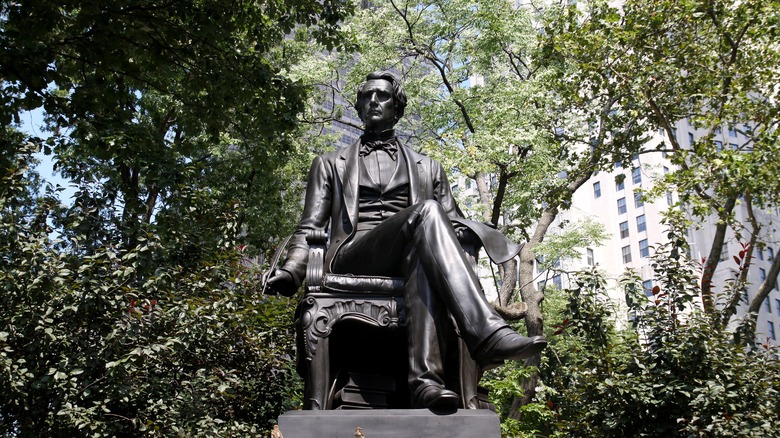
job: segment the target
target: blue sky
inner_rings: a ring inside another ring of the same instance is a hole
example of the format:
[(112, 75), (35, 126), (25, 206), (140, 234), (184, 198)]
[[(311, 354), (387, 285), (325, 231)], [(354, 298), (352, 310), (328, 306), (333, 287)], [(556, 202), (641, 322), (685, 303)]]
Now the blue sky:
[[(38, 152), (35, 156), (40, 162), (36, 168), (41, 177), (54, 185), (59, 185), (66, 188), (60, 195), (60, 200), (64, 203), (69, 204), (71, 200), (73, 193), (75, 193), (75, 188), (71, 186), (69, 181), (63, 178), (59, 173), (54, 171), (53, 166), (53, 156), (46, 155), (42, 152)], [(43, 129), (44, 124), (43, 119), (43, 110), (41, 108), (23, 113), (22, 112), (20, 129), (34, 136), (46, 139), (51, 135)]]

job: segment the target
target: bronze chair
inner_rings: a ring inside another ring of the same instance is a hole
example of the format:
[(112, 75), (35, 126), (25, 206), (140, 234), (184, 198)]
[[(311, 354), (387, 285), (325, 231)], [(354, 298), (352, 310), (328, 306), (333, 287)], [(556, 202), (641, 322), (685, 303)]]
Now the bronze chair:
[[(326, 232), (316, 229), (308, 235), (309, 253), (305, 293), (296, 312), (296, 322), (298, 359), (297, 364), (298, 372), (305, 380), (304, 409), (316, 410), (340, 408), (408, 408), (408, 392), (404, 393), (406, 376), (404, 369), (394, 373), (395, 380), (403, 379), (403, 383), (395, 385), (387, 380), (390, 376), (377, 379), (373, 369), (358, 369), (352, 374), (336, 365), (340, 356), (349, 355), (352, 363), (364, 363), (358, 358), (360, 352), (349, 351), (349, 337), (374, 335), (381, 338), (377, 347), (406, 345), (404, 294), (404, 279), (392, 277), (362, 276), (326, 272), (323, 262), (327, 240)], [(460, 408), (496, 410), (487, 400), (486, 391), (477, 385), (482, 374), (459, 336), (453, 336), (453, 347), (445, 362), (447, 387), (461, 395)], [(380, 363), (381, 372), (392, 374), (393, 367), (405, 366), (407, 350), (402, 347), (402, 351)], [(479, 246), (472, 242), (461, 242), (474, 267)], [(347, 345), (335, 346), (334, 337)], [(336, 336), (340, 327), (348, 327), (340, 336)], [(401, 396), (390, 395), (397, 388)], [(354, 396), (354, 391), (363, 391), (362, 395)]]

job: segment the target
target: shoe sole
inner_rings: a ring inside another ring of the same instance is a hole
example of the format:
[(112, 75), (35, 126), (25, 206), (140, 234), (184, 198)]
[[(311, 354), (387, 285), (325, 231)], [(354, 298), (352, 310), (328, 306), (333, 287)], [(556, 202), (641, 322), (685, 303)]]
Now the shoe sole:
[(495, 368), (504, 364), (506, 360), (520, 361), (534, 356), (540, 353), (548, 344), (546, 340), (544, 341), (538, 341), (530, 344), (510, 357), (496, 362), (478, 363), (482, 370), (485, 371)]
[(435, 399), (430, 402), (426, 408), (433, 411), (450, 411), (457, 410), (460, 401), (458, 396), (442, 396)]

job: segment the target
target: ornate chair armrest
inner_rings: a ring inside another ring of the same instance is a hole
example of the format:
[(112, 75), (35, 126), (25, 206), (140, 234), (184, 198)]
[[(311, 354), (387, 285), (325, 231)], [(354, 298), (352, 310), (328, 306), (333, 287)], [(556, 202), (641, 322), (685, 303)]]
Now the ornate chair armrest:
[(324, 273), (324, 257), (327, 240), (327, 235), (324, 230), (311, 230), (306, 238), (309, 248), (306, 278), (307, 284), (307, 291), (312, 292), (317, 292), (321, 290)]

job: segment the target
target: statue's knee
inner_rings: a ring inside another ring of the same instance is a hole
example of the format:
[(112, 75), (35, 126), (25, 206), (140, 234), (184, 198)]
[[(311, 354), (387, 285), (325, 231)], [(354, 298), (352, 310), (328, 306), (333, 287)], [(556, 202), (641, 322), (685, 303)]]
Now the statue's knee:
[(442, 206), (438, 201), (432, 200), (426, 200), (418, 203), (418, 209), (422, 216), (426, 217), (429, 216), (446, 216), (446, 212), (444, 210)]

